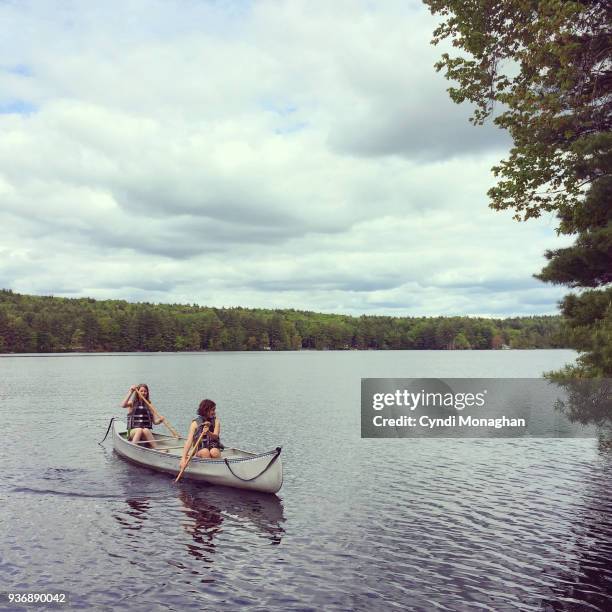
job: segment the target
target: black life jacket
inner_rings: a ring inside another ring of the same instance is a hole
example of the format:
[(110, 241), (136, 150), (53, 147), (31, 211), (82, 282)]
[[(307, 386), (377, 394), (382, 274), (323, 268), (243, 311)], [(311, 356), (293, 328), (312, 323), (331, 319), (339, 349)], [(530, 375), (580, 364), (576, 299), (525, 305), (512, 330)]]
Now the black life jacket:
[(201, 441), (197, 449), (198, 450), (205, 448), (209, 448), (212, 441), (209, 434), (214, 432), (216, 418), (215, 416), (205, 419), (198, 415), (193, 421), (198, 425), (194, 434), (194, 444), (198, 440), (204, 428), (204, 424), (207, 420), (210, 424), (208, 431), (204, 436)]
[(131, 413), (128, 414), (128, 429), (143, 428), (151, 429), (153, 426), (153, 418), (150, 409), (143, 402), (142, 404), (138, 403), (133, 406)]

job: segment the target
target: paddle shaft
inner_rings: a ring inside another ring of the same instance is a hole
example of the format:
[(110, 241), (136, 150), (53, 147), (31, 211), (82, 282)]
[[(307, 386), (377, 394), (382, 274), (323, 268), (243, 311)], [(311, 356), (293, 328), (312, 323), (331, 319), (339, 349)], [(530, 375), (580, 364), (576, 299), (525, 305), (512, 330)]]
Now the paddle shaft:
[(182, 476), (188, 465), (191, 460), (196, 453), (199, 446), (203, 438), (209, 431), (209, 427), (205, 425), (203, 428), (202, 432), (199, 437), (195, 444), (190, 450), (188, 454), (187, 461), (184, 467), (181, 469), (174, 482), (177, 483)]
[[(140, 393), (138, 387), (136, 387), (135, 392), (139, 398), (143, 400), (152, 412), (155, 419), (159, 420), (161, 418), (158, 412), (149, 400)], [(167, 420), (164, 416), (163, 423), (175, 438), (179, 438), (181, 436), (177, 432)]]

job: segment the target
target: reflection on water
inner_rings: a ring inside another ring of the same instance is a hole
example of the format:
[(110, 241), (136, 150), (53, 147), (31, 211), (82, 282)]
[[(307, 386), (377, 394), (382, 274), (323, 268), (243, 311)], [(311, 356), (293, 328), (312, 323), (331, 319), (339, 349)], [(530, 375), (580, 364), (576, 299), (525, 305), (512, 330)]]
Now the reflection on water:
[(223, 519), (220, 509), (214, 505), (196, 497), (184, 490), (178, 495), (184, 507), (184, 512), (188, 520), (183, 522), (182, 526), (192, 538), (194, 543), (187, 543), (187, 549), (190, 555), (207, 563), (212, 563), (215, 550), (214, 538), (221, 530)]
[(182, 489), (178, 496), (183, 506), (182, 510), (186, 518), (182, 523), (183, 528), (192, 537), (194, 544), (187, 543), (189, 554), (210, 563), (217, 548), (215, 538), (223, 532), (222, 523), (226, 521), (247, 531), (253, 530), (267, 539), (274, 545), (279, 544), (285, 531), (281, 525), (284, 521), (283, 507), (277, 496), (220, 488), (206, 488), (203, 492), (192, 485)]
[(598, 379), (568, 379), (557, 381), (558, 386), (565, 391), (565, 398), (557, 400), (554, 407), (563, 414), (572, 422), (576, 422), (585, 425), (593, 424), (597, 426), (598, 447), (603, 451), (612, 449), (612, 379), (608, 378)]
[[(214, 556), (220, 546), (219, 537), (223, 532), (224, 521), (232, 533), (237, 530), (247, 534), (253, 534), (261, 536), (272, 545), (279, 545), (285, 532), (283, 525), (285, 521), (282, 503), (275, 495), (271, 495), (189, 483), (183, 483), (182, 487), (172, 495), (177, 500), (180, 517), (173, 532), (176, 538), (192, 557), (209, 564), (214, 563)], [(150, 496), (126, 497), (124, 506), (114, 512), (112, 516), (129, 537), (148, 537), (149, 533), (140, 534), (136, 533), (146, 528), (148, 532), (154, 533), (158, 527), (158, 516), (164, 514), (168, 507), (168, 498), (163, 495), (156, 497)], [(188, 539), (181, 537), (181, 533), (189, 535)]]
[(612, 379), (571, 379), (562, 381), (557, 384), (566, 392), (566, 398), (556, 401), (556, 408), (564, 414), (573, 422), (578, 422), (582, 424), (595, 424), (601, 426), (612, 424)]
[(554, 588), (554, 597), (542, 601), (542, 608), (550, 610), (572, 610), (577, 609), (612, 610), (612, 567), (609, 562), (612, 557), (612, 502), (609, 491), (609, 482), (606, 478), (606, 474), (603, 470), (591, 482), (585, 494), (584, 509), (572, 527), (575, 543), (574, 548), (575, 562), (560, 574), (557, 583), (565, 586)]
[(138, 531), (143, 527), (143, 523), (147, 520), (147, 513), (150, 508), (150, 500), (147, 498), (129, 498), (125, 500), (130, 510), (125, 510), (119, 513), (112, 514), (121, 527), (129, 531)]

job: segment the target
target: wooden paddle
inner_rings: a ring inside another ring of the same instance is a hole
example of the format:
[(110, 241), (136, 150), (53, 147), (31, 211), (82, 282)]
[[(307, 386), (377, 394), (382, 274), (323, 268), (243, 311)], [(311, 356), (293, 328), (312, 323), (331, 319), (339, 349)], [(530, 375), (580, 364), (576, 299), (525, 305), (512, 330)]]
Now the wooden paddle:
[[(135, 392), (147, 405), (153, 414), (155, 420), (161, 420), (161, 417), (155, 408), (149, 400), (141, 394), (138, 387), (136, 387)], [(162, 421), (167, 428), (170, 432), (175, 438), (180, 438), (180, 436), (177, 432), (167, 420), (164, 416)]]
[(177, 483), (182, 476), (188, 465), (191, 460), (196, 453), (201, 441), (206, 434), (209, 430), (209, 424), (204, 423), (202, 432), (196, 442), (190, 450), (188, 454), (187, 461), (184, 467), (181, 469), (174, 482)]

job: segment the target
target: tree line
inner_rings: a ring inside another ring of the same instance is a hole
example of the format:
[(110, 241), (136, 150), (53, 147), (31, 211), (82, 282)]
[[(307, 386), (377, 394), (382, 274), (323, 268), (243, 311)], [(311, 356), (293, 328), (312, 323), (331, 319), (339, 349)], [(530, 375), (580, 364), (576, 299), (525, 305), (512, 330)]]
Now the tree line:
[(500, 319), (461, 317), (428, 317), (352, 316), (293, 310), (275, 310), (238, 308), (214, 308), (195, 305), (138, 303), (116, 300), (77, 299), (17, 294), (9, 290), (0, 290), (0, 353), (38, 353), (97, 351), (200, 351), (250, 350), (443, 349), (452, 350), (518, 348), (557, 348), (565, 346), (560, 330), (560, 318), (556, 316), (540, 316)]

